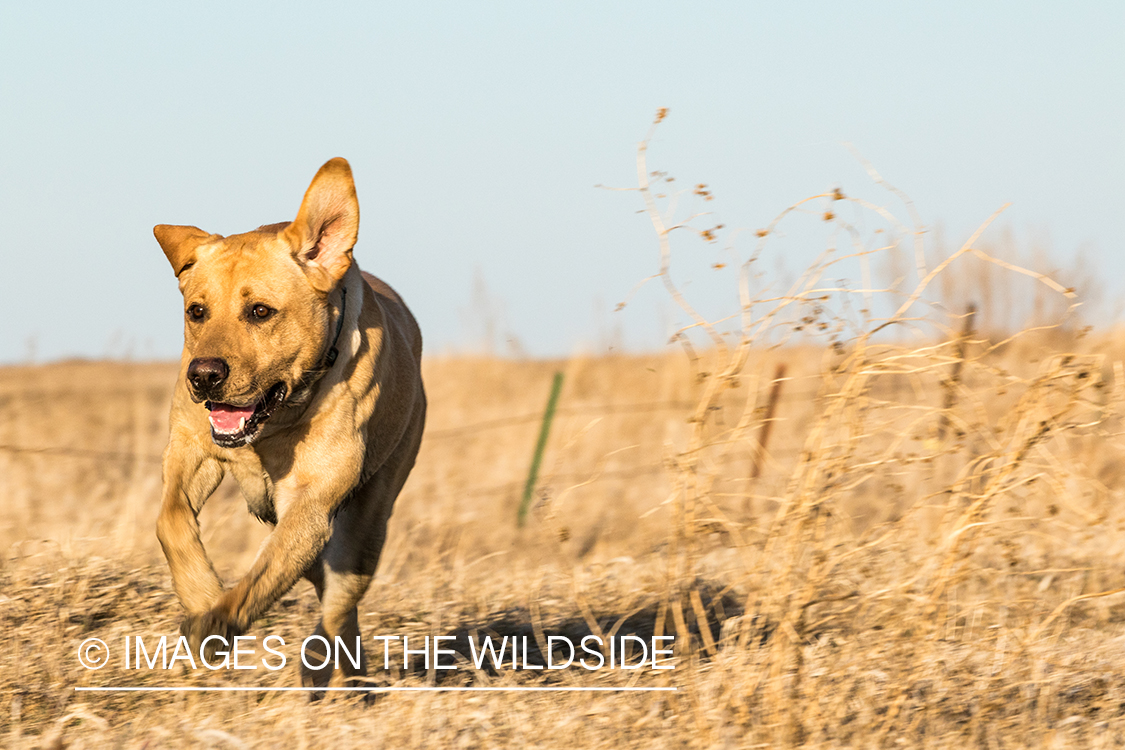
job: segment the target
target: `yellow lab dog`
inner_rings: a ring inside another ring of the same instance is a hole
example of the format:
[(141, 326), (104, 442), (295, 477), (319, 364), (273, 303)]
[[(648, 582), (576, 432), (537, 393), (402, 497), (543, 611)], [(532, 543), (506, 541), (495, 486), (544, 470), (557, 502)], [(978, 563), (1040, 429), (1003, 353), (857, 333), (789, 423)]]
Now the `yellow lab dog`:
[[(323, 609), (316, 632), (332, 642), (339, 635), (352, 651), (358, 631), (357, 605), (370, 583), (379, 558), (393, 504), (415, 462), (423, 430), (426, 402), (420, 373), (421, 335), (414, 318), (398, 295), (379, 279), (361, 272), (352, 259), (359, 226), (359, 208), (350, 167), (343, 158), (328, 161), (313, 178), (294, 221), (223, 238), (189, 226), (157, 225), (153, 232), (177, 275), (185, 309), (185, 344), (171, 411), (170, 441), (164, 455), (164, 491), (157, 532), (171, 571), (176, 592), (188, 613), (181, 627), (196, 653), (209, 635), (231, 638), (244, 632), (303, 576), (314, 584)], [(223, 587), (202, 545), (197, 517), (203, 505), (228, 470), (239, 485), (252, 514), (274, 527), (248, 573), (229, 590)], [(344, 657), (335, 681), (331, 662), (319, 671), (301, 667), (305, 685), (323, 686), (366, 674), (365, 661), (357, 670)]]

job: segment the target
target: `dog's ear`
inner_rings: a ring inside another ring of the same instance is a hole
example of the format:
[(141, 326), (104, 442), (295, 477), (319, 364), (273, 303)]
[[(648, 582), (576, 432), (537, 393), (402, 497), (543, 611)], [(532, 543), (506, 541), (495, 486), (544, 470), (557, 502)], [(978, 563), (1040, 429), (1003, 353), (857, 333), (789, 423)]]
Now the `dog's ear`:
[(153, 230), (154, 235), (172, 266), (177, 277), (188, 267), (194, 263), (196, 257), (195, 252), (199, 245), (213, 236), (194, 226), (156, 225)]
[(292, 248), (294, 259), (301, 265), (313, 287), (323, 292), (329, 292), (343, 276), (353, 262), (352, 250), (358, 236), (359, 207), (350, 166), (345, 159), (337, 157), (324, 164), (313, 179), (304, 197), (297, 218), (283, 231)]

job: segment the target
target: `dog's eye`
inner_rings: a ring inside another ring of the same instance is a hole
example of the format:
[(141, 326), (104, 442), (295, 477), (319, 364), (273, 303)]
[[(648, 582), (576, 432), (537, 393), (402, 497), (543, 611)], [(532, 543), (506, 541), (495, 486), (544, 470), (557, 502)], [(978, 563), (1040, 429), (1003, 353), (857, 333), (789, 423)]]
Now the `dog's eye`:
[(250, 312), (252, 317), (256, 320), (264, 320), (268, 318), (273, 314), (274, 310), (263, 304), (257, 304), (252, 307)]
[(188, 307), (187, 312), (189, 318), (195, 321), (202, 320), (206, 312), (204, 306), (197, 304), (193, 304)]

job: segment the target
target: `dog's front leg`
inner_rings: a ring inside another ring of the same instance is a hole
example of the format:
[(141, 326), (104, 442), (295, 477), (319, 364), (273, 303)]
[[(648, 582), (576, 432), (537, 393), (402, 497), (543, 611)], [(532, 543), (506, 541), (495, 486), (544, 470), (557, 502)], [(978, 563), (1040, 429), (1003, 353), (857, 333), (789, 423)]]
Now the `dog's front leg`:
[(333, 488), (306, 488), (295, 497), (284, 498), (280, 496), (298, 494), (278, 486), (279, 508), (283, 507), (277, 526), (266, 540), (250, 570), (237, 584), (220, 596), (209, 611), (190, 617), (183, 627), (194, 649), (209, 635), (220, 635), (229, 638), (242, 633), (298, 580), (323, 550), (331, 534), (333, 511), (345, 493)]
[(206, 500), (214, 491), (223, 477), (223, 470), (219, 462), (213, 458), (204, 456), (190, 447), (173, 442), (169, 445), (164, 458), (164, 482), (162, 503), (157, 522), (157, 535), (169, 565), (178, 598), (189, 613), (202, 613), (212, 608), (222, 592), (222, 584), (201, 542), (198, 514)]

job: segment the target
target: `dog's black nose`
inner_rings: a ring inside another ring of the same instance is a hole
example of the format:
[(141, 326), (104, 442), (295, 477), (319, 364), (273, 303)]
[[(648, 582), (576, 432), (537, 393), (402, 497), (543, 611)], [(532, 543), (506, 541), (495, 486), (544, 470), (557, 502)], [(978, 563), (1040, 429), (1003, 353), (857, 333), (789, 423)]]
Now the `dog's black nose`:
[(219, 358), (195, 358), (189, 364), (187, 371), (187, 377), (189, 382), (197, 392), (205, 393), (219, 386), (229, 376), (229, 368), (226, 362)]

